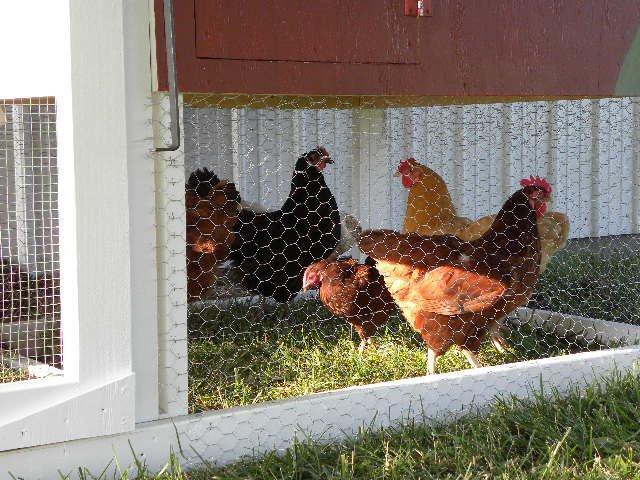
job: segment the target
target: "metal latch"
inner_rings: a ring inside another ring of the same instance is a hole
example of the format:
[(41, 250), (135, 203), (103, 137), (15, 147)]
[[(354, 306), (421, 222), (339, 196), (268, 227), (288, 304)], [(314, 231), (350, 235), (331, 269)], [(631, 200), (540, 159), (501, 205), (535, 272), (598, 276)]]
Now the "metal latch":
[(174, 9), (173, 0), (163, 0), (165, 39), (169, 100), (171, 143), (168, 145), (154, 149), (158, 152), (165, 151), (176, 151), (180, 146), (180, 133), (177, 74), (175, 38), (174, 17)]
[(404, 12), (405, 16), (423, 17), (425, 16), (430, 17), (433, 15), (432, 4), (432, 0), (405, 0), (404, 5)]

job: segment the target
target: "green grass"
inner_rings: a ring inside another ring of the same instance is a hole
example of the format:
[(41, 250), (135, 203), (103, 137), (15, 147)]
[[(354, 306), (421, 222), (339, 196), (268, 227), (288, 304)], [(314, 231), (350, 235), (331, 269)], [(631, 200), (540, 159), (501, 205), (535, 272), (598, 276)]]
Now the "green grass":
[(539, 281), (537, 292), (530, 305), (530, 307), (607, 320), (640, 325), (640, 253), (629, 250), (615, 250), (608, 253), (574, 252), (561, 251), (553, 259)]
[(26, 372), (14, 369), (0, 365), (0, 383), (8, 383), (16, 381), (27, 380), (29, 377)]
[[(257, 308), (235, 305), (221, 310), (215, 307), (197, 310), (191, 309), (189, 315), (189, 344), (190, 412), (253, 404), (356, 385), (361, 385), (424, 375), (426, 371), (426, 352), (423, 342), (399, 315), (392, 317), (388, 325), (374, 337), (375, 344), (362, 355), (357, 351), (358, 339), (346, 322), (333, 316), (316, 300), (292, 304), (288, 315), (281, 306), (266, 317), (257, 314)], [(538, 292), (529, 306), (572, 314), (640, 324), (640, 255), (628, 252), (610, 252), (606, 255), (575, 251), (558, 253), (540, 280)], [(541, 358), (601, 347), (596, 344), (579, 346), (577, 341), (525, 327), (507, 333), (514, 351), (502, 355), (487, 343), (479, 354), (484, 365), (494, 365), (534, 358)], [(438, 372), (449, 372), (469, 368), (467, 361), (455, 347), (438, 360)]]
[[(358, 340), (344, 321), (333, 317), (316, 300), (297, 303), (288, 317), (279, 309), (267, 317), (252, 321), (245, 307), (234, 307), (221, 311), (214, 307), (191, 313), (189, 325), (191, 336), (189, 347), (190, 407), (192, 412), (257, 403), (357, 385), (361, 385), (424, 375), (426, 371), (426, 350), (424, 344), (400, 316), (394, 316), (386, 327), (375, 336), (374, 345), (362, 354), (357, 350)], [(514, 347), (513, 353), (501, 354), (487, 343), (479, 354), (485, 365), (495, 365), (530, 358), (540, 358), (575, 351), (575, 345), (558, 339), (542, 332), (521, 329), (510, 334), (508, 339)], [(438, 360), (438, 372), (449, 372), (469, 368), (467, 361), (457, 349), (453, 348)]]
[(640, 475), (640, 380), (633, 373), (625, 376), (616, 375), (606, 381), (604, 387), (590, 387), (584, 392), (574, 391), (564, 398), (553, 392), (527, 400), (511, 398), (499, 399), (486, 414), (469, 415), (451, 424), (434, 425), (414, 422), (378, 431), (363, 430), (359, 434), (340, 443), (324, 443), (310, 440), (295, 443), (281, 455), (273, 452), (258, 458), (249, 458), (222, 468), (211, 466), (186, 473), (180, 466), (179, 456), (174, 455), (161, 475), (153, 475), (141, 464), (118, 477), (129, 480), (286, 480), (320, 479), (335, 480), (501, 479), (506, 480), (534, 479), (639, 480)]
[(259, 460), (250, 460), (219, 470), (214, 470), (192, 478), (249, 479), (281, 478), (285, 479), (320, 478), (352, 479), (501, 478), (505, 479), (640, 478), (640, 382), (637, 377), (629, 376), (610, 381), (605, 392), (592, 387), (584, 395), (574, 392), (567, 400), (556, 396), (553, 401), (540, 397), (527, 401), (512, 399), (500, 400), (486, 416), (470, 416), (452, 424), (431, 426), (415, 423), (378, 432), (366, 432), (344, 443), (324, 445), (311, 441), (296, 444), (282, 456), (271, 454)]

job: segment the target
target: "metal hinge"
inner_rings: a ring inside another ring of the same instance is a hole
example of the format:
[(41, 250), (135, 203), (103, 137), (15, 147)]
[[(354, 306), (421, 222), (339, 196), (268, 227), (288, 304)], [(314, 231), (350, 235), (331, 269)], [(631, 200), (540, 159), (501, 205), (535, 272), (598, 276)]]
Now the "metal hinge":
[(404, 5), (404, 12), (405, 16), (424, 17), (430, 17), (433, 15), (432, 2), (431, 0), (405, 0)]

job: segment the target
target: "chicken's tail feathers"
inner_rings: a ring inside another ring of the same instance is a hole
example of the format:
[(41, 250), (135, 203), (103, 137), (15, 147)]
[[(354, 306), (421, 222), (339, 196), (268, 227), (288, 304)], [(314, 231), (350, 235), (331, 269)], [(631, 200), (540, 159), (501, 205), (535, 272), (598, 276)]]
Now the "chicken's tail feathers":
[(364, 259), (364, 264), (370, 266), (376, 266), (376, 262), (375, 261), (372, 257), (368, 256)]
[(195, 192), (197, 196), (203, 198), (210, 194), (214, 186), (220, 182), (219, 178), (216, 174), (205, 167), (206, 168), (199, 168), (191, 173), (188, 179), (186, 186), (187, 190), (191, 190)]
[(341, 222), (341, 238), (333, 253), (335, 259), (344, 254), (357, 244), (357, 240), (361, 233), (362, 229), (357, 219), (351, 215), (346, 213), (340, 212)]
[(539, 229), (542, 223), (542, 230), (540, 233), (544, 241), (553, 245), (555, 250), (554, 252), (563, 248), (566, 244), (569, 238), (570, 230), (570, 222), (567, 216), (563, 213), (553, 211), (555, 212), (547, 212), (539, 222)]
[(346, 231), (355, 241), (358, 241), (362, 233), (362, 228), (359, 222), (355, 217), (350, 214), (344, 214), (343, 224)]
[(570, 222), (567, 216), (561, 213), (559, 218), (560, 232), (560, 248), (563, 248), (566, 244), (569, 238), (570, 230)]
[(241, 205), (242, 209), (249, 210), (255, 213), (264, 213), (268, 211), (268, 208), (258, 202), (257, 202), (242, 200)]

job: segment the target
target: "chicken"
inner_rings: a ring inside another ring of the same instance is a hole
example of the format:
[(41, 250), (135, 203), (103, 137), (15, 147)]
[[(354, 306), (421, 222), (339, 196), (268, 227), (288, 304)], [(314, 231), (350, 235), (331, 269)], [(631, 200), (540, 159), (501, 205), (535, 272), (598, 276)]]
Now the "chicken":
[[(452, 234), (464, 240), (474, 240), (482, 236), (489, 228), (495, 219), (495, 215), (489, 215), (473, 221), (465, 217), (459, 217), (444, 180), (434, 171), (428, 167), (419, 163), (413, 157), (401, 162), (394, 176), (401, 176), (403, 185), (409, 189), (404, 227), (405, 232), (413, 232), (423, 235), (431, 235)], [(552, 256), (566, 245), (568, 239), (570, 224), (566, 215), (559, 212), (543, 212), (538, 221), (538, 228), (541, 244), (541, 271), (545, 270)]]
[(234, 231), (240, 212), (240, 196), (234, 184), (226, 181), (220, 181), (216, 175), (206, 169), (198, 169), (191, 174), (187, 183), (185, 195), (186, 219), (187, 292), (189, 301), (203, 300), (220, 275), (217, 266), (228, 258), (235, 239)]
[(385, 285), (384, 280), (376, 268), (374, 262), (369, 258), (365, 259), (365, 264), (360, 264), (353, 258), (335, 261), (323, 260), (314, 263), (305, 270), (303, 281), (303, 289), (319, 288), (319, 295), (322, 302), (334, 315), (342, 317), (354, 327), (361, 339), (359, 350), (363, 351), (378, 327), (386, 324), (390, 316), (397, 308), (394, 301)]
[(413, 232), (422, 235), (432, 235), (455, 234), (471, 223), (470, 219), (463, 217), (458, 217), (456, 209), (452, 201), (447, 185), (438, 174), (425, 165), (419, 164), (413, 157), (401, 162), (394, 176), (400, 176), (403, 186), (409, 189), (404, 225), (404, 230), (408, 233)]
[(467, 241), (452, 235), (424, 236), (414, 233), (400, 233), (389, 230), (364, 231), (359, 235), (358, 242), (361, 250), (373, 258), (392, 296), (412, 327), (420, 333), (428, 348), (428, 372), (434, 374), (436, 359), (455, 344), (461, 349), (473, 367), (481, 366), (475, 355), (488, 332), (495, 346), (503, 349), (507, 344), (497, 331), (501, 319), (519, 307), (526, 304), (533, 293), (540, 274), (540, 241), (536, 219), (545, 209), (551, 194), (551, 187), (546, 180), (532, 177), (521, 182), (522, 188), (513, 194), (506, 202), (487, 231), (478, 239)]
[(230, 256), (233, 266), (233, 274), (238, 276), (245, 288), (282, 303), (290, 300), (301, 290), (304, 270), (314, 262), (328, 257), (335, 249), (341, 239), (341, 223), (336, 201), (326, 183), (322, 172), (327, 165), (333, 162), (326, 150), (319, 147), (299, 157), (295, 165), (289, 196), (279, 210), (260, 213), (247, 209), (242, 209), (235, 230), (236, 237)]

